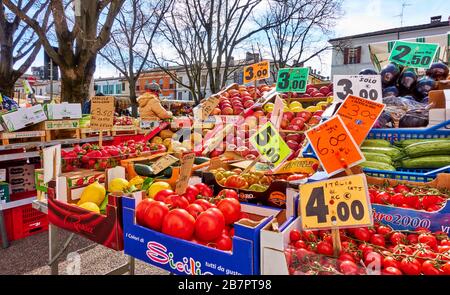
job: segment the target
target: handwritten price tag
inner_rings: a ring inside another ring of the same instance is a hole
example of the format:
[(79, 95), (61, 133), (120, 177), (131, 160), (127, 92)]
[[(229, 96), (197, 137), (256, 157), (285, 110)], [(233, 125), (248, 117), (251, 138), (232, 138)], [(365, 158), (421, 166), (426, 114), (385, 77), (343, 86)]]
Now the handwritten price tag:
[(114, 112), (114, 97), (108, 96), (96, 96), (91, 98), (91, 117), (90, 128), (96, 130), (107, 130), (113, 128)]
[(250, 142), (258, 151), (261, 155), (271, 163), (275, 167), (271, 170), (276, 170), (280, 165), (284, 163), (291, 154), (292, 152), (286, 143), (282, 138), (271, 122), (268, 122), (256, 133), (250, 138)]
[(339, 109), (337, 113), (341, 118), (346, 126), (353, 137), (359, 147), (363, 142), (373, 126), (381, 114), (385, 107), (385, 105), (380, 103), (375, 102), (355, 96), (349, 96), (344, 102)]
[(428, 69), (433, 61), (435, 57), (439, 45), (437, 44), (426, 43), (412, 42), (396, 41), (389, 57), (389, 61), (402, 65), (415, 68), (423, 68)]
[(368, 190), (366, 178), (364, 174), (360, 174), (323, 181), (304, 184), (300, 186), (300, 212), (302, 227), (304, 229), (328, 229), (334, 227), (340, 228), (362, 226), (369, 226), (373, 225), (372, 211), (368, 196)]
[(276, 90), (279, 92), (294, 92), (305, 93), (309, 75), (309, 68), (286, 68), (284, 69), (279, 69)]
[(177, 162), (178, 160), (179, 159), (171, 155), (168, 154), (160, 158), (155, 162), (152, 164), (151, 168), (154, 174), (158, 174), (159, 173), (171, 165)]
[(205, 120), (211, 114), (214, 109), (215, 108), (216, 108), (220, 101), (220, 96), (216, 95), (218, 96), (213, 96), (209, 97), (205, 102), (204, 101), (200, 107), (201, 111), (200, 113), (201, 117), (200, 120)]
[(188, 154), (184, 154), (181, 158), (181, 161), (180, 176), (176, 184), (176, 192), (179, 196), (180, 195), (184, 194), (188, 185), (192, 170), (195, 158), (195, 153), (186, 153)]
[(307, 137), (319, 159), (322, 166), (330, 176), (345, 170), (345, 165), (349, 168), (364, 161), (365, 159), (355, 141), (342, 120), (339, 116), (334, 116), (334, 117), (310, 130), (306, 134)]
[(262, 61), (262, 62), (248, 66), (244, 67), (244, 75), (243, 80), (244, 84), (258, 80), (266, 79), (270, 77), (270, 71), (269, 67), (270, 65), (269, 61)]
[(348, 95), (355, 95), (369, 100), (378, 102), (382, 104), (382, 98), (381, 75), (335, 75), (333, 81), (333, 94), (336, 101), (344, 101)]

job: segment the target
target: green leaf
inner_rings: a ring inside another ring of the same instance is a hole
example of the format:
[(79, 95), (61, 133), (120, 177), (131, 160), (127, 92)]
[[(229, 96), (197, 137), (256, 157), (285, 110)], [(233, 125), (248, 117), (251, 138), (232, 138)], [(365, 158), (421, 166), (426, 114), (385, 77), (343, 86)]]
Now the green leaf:
[(147, 191), (148, 189), (154, 181), (154, 178), (148, 177), (144, 180), (144, 181), (142, 185), (142, 191)]

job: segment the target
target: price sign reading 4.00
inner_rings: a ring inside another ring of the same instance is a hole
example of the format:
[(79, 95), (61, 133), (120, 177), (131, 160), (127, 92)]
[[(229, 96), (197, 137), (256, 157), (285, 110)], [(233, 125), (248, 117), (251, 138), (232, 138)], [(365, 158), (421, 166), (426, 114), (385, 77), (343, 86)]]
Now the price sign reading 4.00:
[(368, 197), (368, 190), (365, 174), (359, 174), (350, 176), (305, 184), (300, 186), (300, 212), (302, 227), (304, 229), (323, 229), (362, 226), (369, 226), (373, 225), (372, 211)]
[(438, 44), (425, 43), (411, 42), (397, 41), (396, 40), (388, 60), (400, 65), (416, 68), (423, 68), (428, 69), (433, 61), (435, 57), (437, 50), (439, 46)]
[(292, 151), (291, 150), (275, 128), (272, 123), (268, 122), (255, 134), (250, 138), (250, 142), (258, 151), (261, 155), (271, 163), (275, 167), (271, 170), (275, 170), (291, 155)]
[(244, 73), (243, 80), (244, 84), (258, 80), (266, 79), (270, 77), (270, 74), (269, 61), (262, 61), (262, 62), (248, 66), (244, 67)]
[(368, 100), (375, 101), (380, 103), (382, 102), (382, 98), (381, 75), (334, 75), (333, 82), (333, 92), (335, 100), (340, 101), (344, 101), (348, 95), (355, 95)]
[(309, 72), (309, 68), (285, 68), (285, 69), (279, 69), (276, 90), (278, 92), (297, 92), (302, 93), (306, 92), (306, 88), (308, 80)]
[(96, 130), (107, 130), (113, 128), (114, 112), (114, 97), (108, 96), (96, 96), (91, 98), (91, 115), (90, 128)]
[(355, 141), (339, 116), (334, 116), (334, 117), (310, 130), (306, 134), (307, 137), (312, 147), (317, 155), (322, 166), (329, 175), (333, 175), (360, 163), (365, 159)]

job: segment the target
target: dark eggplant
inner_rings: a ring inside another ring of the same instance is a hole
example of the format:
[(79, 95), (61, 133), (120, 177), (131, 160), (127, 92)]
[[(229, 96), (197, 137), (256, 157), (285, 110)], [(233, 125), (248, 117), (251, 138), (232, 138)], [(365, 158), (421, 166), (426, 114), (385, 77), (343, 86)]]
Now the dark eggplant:
[(396, 83), (399, 76), (401, 72), (401, 68), (397, 65), (393, 63), (389, 63), (391, 64), (387, 64), (382, 70), (381, 73), (382, 83), (383, 87), (394, 86)]
[(428, 111), (422, 110), (417, 110), (415, 111), (411, 111), (406, 114), (400, 119), (399, 126), (401, 128), (410, 128), (425, 127), (429, 124)]
[(437, 81), (444, 80), (446, 80), (449, 74), (449, 67), (445, 64), (441, 62), (436, 62), (435, 64), (434, 62), (426, 72), (426, 75), (432, 78)]
[(415, 89), (416, 84), (417, 80), (417, 76), (413, 69), (407, 69), (401, 73), (398, 82), (399, 87), (400, 95), (405, 96), (403, 95), (408, 95), (412, 94)]
[(430, 91), (436, 88), (436, 81), (430, 77), (426, 76), (424, 77), (423, 77), (417, 81), (415, 95), (417, 100), (420, 101), (424, 98), (428, 96), (429, 91)]
[(399, 96), (399, 91), (397, 87), (395, 86), (391, 86), (383, 89), (383, 98), (386, 97), (392, 96), (396, 97)]
[(377, 73), (374, 69), (368, 68), (369, 69), (364, 69), (359, 72), (359, 75), (378, 75), (378, 71)]

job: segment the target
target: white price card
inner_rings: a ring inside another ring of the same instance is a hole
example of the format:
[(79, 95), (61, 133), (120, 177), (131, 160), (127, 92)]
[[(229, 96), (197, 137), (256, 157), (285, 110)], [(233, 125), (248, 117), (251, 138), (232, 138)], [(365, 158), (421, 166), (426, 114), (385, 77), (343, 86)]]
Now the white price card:
[(335, 75), (333, 79), (333, 90), (334, 100), (337, 102), (344, 101), (348, 95), (353, 95), (373, 101), (380, 103), (382, 103), (382, 98), (381, 75)]
[(0, 169), (0, 181), (6, 181), (6, 169)]

